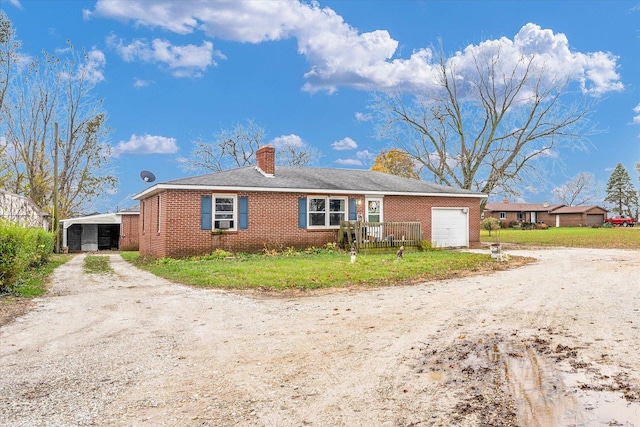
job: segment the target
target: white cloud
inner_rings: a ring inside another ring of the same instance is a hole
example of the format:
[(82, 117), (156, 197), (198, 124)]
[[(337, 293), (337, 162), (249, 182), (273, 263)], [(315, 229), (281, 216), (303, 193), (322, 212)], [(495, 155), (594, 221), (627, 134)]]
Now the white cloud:
[[(83, 54), (84, 61), (78, 61), (78, 69), (65, 71), (61, 73), (61, 77), (69, 79), (82, 80), (95, 84), (105, 80), (104, 74), (104, 70), (106, 63), (106, 56), (102, 51), (94, 47), (91, 48), (91, 49)], [(56, 52), (59, 56), (63, 56), (72, 52), (70, 48), (65, 48), (63, 49), (57, 49)], [(20, 62), (28, 58), (19, 58)], [(70, 74), (72, 71), (74, 74)]]
[(377, 156), (367, 150), (357, 151), (356, 156), (357, 158), (366, 162), (368, 162), (372, 160)]
[(145, 80), (137, 78), (135, 78), (133, 84), (134, 88), (141, 88), (149, 86), (152, 84), (154, 84), (154, 81), (150, 80)]
[(363, 164), (360, 160), (356, 159), (338, 159), (333, 162), (341, 165), (352, 166), (362, 166)]
[(275, 138), (269, 142), (274, 148), (289, 147), (302, 147), (306, 144), (301, 137), (294, 134), (284, 135)]
[(155, 136), (147, 134), (140, 136), (132, 134), (130, 139), (127, 141), (121, 141), (113, 148), (113, 156), (118, 157), (122, 154), (172, 154), (178, 152), (178, 147), (175, 138), (171, 138), (160, 136)]
[(640, 124), (640, 104), (638, 104), (633, 110), (636, 114), (633, 118), (633, 123), (636, 124)]
[(368, 113), (356, 112), (355, 115), (356, 120), (360, 122), (364, 122), (371, 121), (373, 117), (372, 118), (372, 114)]
[(358, 146), (356, 142), (352, 139), (348, 137), (346, 137), (341, 140), (333, 142), (331, 147), (335, 150), (341, 151), (348, 150), (356, 149)]
[(169, 41), (160, 39), (155, 39), (150, 43), (145, 40), (138, 39), (129, 44), (124, 44), (123, 40), (119, 39), (112, 35), (107, 40), (108, 45), (115, 49), (124, 61), (131, 62), (138, 60), (151, 63), (161, 63), (166, 65), (171, 70), (173, 75), (177, 77), (200, 77), (207, 68), (216, 64), (213, 58), (214, 56), (213, 44), (206, 40), (200, 47), (192, 44), (180, 46), (172, 45)]
[[(438, 65), (430, 48), (417, 49), (407, 58), (398, 58), (398, 44), (385, 29), (361, 33), (330, 8), (321, 8), (317, 2), (285, 1), (240, 1), (194, 2), (190, 1), (150, 2), (146, 0), (98, 0), (93, 14), (114, 18), (123, 21), (131, 21), (136, 25), (157, 28), (183, 35), (199, 31), (210, 37), (245, 43), (257, 43), (293, 38), (297, 39), (298, 53), (304, 55), (311, 68), (305, 75), (304, 90), (311, 92), (322, 90), (334, 93), (340, 85), (366, 90), (378, 90), (382, 88), (409, 90), (433, 85)], [(530, 23), (523, 26), (512, 40), (506, 37), (467, 46), (452, 57), (447, 65), (455, 65), (460, 77), (472, 70), (474, 56), (493, 55), (506, 66), (513, 69), (522, 56), (535, 55), (537, 64), (545, 67), (547, 74), (561, 80), (570, 79), (579, 83), (583, 92), (596, 95), (623, 89), (617, 69), (617, 57), (607, 52), (584, 53), (571, 51), (567, 36)], [(179, 54), (167, 47), (168, 61), (174, 62)], [(162, 46), (144, 48), (158, 54), (163, 52)], [(132, 44), (127, 47), (139, 51), (139, 46)], [(206, 68), (201, 65), (197, 70), (201, 72)]]
[(95, 48), (93, 48), (87, 52), (85, 58), (85, 62), (81, 66), (79, 72), (82, 75), (90, 82), (95, 83), (105, 80), (103, 72), (106, 64), (106, 58), (103, 52)]

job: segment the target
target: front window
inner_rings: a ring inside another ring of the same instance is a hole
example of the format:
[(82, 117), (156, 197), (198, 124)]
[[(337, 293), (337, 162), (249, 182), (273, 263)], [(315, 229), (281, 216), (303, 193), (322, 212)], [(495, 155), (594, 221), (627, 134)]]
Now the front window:
[(308, 220), (309, 228), (336, 228), (340, 226), (340, 222), (346, 220), (347, 216), (347, 202), (346, 198), (316, 197), (310, 197), (308, 200)]
[(500, 212), (499, 215), (499, 219), (504, 220), (506, 219), (506, 212)]
[(226, 195), (224, 196), (213, 196), (213, 226), (214, 230), (236, 230), (236, 205), (237, 200), (234, 195)]
[(525, 213), (523, 212), (518, 212), (517, 215), (517, 220), (520, 221), (524, 221), (525, 219)]

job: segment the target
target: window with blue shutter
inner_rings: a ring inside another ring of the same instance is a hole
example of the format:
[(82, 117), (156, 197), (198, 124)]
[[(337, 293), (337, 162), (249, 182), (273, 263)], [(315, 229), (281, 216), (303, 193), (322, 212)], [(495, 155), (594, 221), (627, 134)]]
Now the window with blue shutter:
[(238, 197), (238, 215), (239, 229), (248, 229), (248, 197)]
[(212, 230), (212, 196), (201, 196), (201, 230)]
[(299, 198), (298, 209), (298, 220), (299, 224), (298, 225), (299, 228), (306, 228), (307, 226), (307, 199), (305, 198)]
[(357, 200), (354, 198), (350, 198), (349, 201), (349, 221), (353, 221), (357, 220)]

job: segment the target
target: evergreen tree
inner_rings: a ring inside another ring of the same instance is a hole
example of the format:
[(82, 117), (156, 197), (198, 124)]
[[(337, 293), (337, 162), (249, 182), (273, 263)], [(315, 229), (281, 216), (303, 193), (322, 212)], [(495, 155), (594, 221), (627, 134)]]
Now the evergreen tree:
[(612, 209), (615, 213), (630, 215), (637, 210), (638, 200), (638, 196), (630, 177), (628, 173), (622, 164), (619, 162), (611, 174), (607, 184), (605, 201), (610, 203), (613, 207)]

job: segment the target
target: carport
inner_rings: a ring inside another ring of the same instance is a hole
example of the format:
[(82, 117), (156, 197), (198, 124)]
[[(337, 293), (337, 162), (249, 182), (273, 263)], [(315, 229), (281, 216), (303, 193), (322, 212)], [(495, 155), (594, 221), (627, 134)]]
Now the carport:
[(119, 250), (119, 244), (121, 220), (121, 215), (117, 213), (108, 213), (104, 214), (98, 214), (62, 220), (63, 228), (63, 241), (62, 246), (68, 248), (69, 252), (77, 251)]

